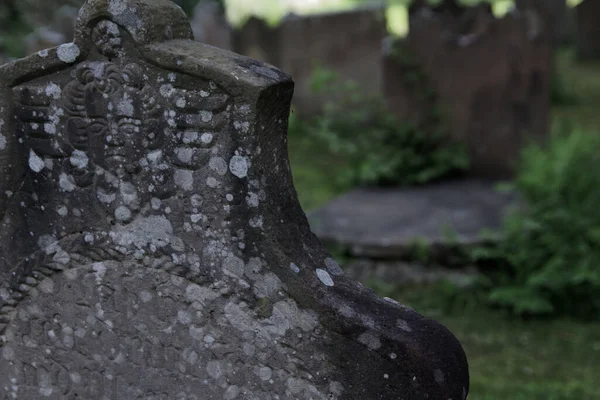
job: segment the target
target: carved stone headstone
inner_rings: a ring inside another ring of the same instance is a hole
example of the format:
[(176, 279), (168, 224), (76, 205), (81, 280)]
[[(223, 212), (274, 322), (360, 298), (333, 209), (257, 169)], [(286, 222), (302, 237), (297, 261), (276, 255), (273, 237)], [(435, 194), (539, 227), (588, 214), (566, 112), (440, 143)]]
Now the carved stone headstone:
[(446, 328), (393, 301), (380, 298), (346, 277), (310, 231), (293, 187), (286, 149), (286, 129), (294, 83), (287, 74), (260, 62), (196, 42), (183, 12), (167, 0), (89, 0), (80, 12), (74, 41), (0, 67), (0, 396), (9, 399), (356, 399), (466, 399), (469, 384), (466, 357), (458, 341)]

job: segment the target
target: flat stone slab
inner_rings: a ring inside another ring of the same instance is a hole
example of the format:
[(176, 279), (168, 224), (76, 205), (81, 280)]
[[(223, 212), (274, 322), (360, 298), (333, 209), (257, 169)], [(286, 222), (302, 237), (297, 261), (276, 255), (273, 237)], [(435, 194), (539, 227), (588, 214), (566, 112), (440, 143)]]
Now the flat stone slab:
[(446, 246), (453, 243), (468, 246), (484, 242), (489, 237), (482, 232), (497, 232), (509, 207), (516, 204), (517, 196), (513, 193), (497, 191), (495, 183), (479, 180), (459, 180), (432, 184), (420, 187), (400, 188), (364, 188), (355, 190), (336, 199), (309, 215), (312, 231), (324, 242), (347, 247), (353, 256), (368, 257), (402, 258), (417, 242), (431, 246)]

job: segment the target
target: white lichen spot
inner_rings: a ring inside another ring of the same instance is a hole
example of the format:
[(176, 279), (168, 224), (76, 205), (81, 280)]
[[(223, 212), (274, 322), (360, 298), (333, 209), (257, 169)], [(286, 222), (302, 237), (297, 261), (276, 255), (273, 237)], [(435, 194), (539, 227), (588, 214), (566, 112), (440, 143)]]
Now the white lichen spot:
[(335, 286), (333, 280), (330, 275), (326, 270), (320, 269), (316, 269), (316, 273), (321, 282), (325, 285), (329, 287)]
[(48, 49), (43, 49), (45, 50), (41, 50), (37, 52), (38, 56), (42, 57), (43, 58), (47, 57), (49, 54), (49, 53)]
[(234, 127), (235, 129), (240, 131), (243, 133), (248, 133), (250, 126), (249, 122), (246, 122), (234, 121)]
[(188, 170), (176, 170), (174, 176), (174, 181), (176, 185), (182, 189), (190, 192), (193, 188), (194, 179), (193, 178), (193, 172)]
[(300, 272), (300, 268), (294, 263), (290, 263), (290, 268), (294, 273), (298, 273)]
[(63, 172), (63, 173), (60, 174), (59, 179), (59, 187), (63, 190), (68, 192), (72, 192), (76, 187), (75, 181), (73, 177)]
[(56, 134), (57, 130), (56, 129), (56, 125), (53, 123), (44, 123), (44, 130), (46, 134), (52, 135)]
[(182, 108), (186, 107), (187, 103), (185, 98), (180, 98), (176, 100), (176, 105), (178, 108)]
[(228, 202), (232, 202), (234, 200), (234, 196), (232, 194), (228, 194), (226, 195), (226, 199)]
[(120, 206), (115, 210), (114, 215), (118, 222), (129, 222), (132, 218), (132, 213), (130, 209), (124, 206)]
[(55, 83), (51, 82), (45, 89), (45, 94), (50, 97), (54, 99), (58, 99), (61, 97), (62, 91), (60, 87)]
[(255, 216), (250, 219), (249, 224), (252, 228), (262, 228), (263, 226), (263, 217), (261, 216)]
[(60, 216), (65, 217), (68, 215), (68, 208), (66, 206), (62, 206), (57, 209), (57, 212)]
[(397, 354), (395, 353), (390, 353), (389, 357), (391, 358), (389, 359), (395, 360), (397, 358)]
[(237, 177), (241, 179), (247, 176), (248, 171), (249, 167), (249, 160), (245, 157), (236, 155), (231, 158), (229, 165), (229, 168), (232, 174)]
[(194, 149), (192, 148), (187, 147), (183, 148), (177, 148), (175, 151), (177, 157), (182, 163), (187, 164), (191, 163), (194, 153)]
[(163, 154), (162, 150), (157, 150), (147, 154), (146, 158), (153, 164), (158, 164), (162, 159)]
[(109, 13), (116, 15), (122, 14), (127, 8), (127, 1), (125, 0), (109, 0), (108, 9)]
[(206, 184), (210, 187), (212, 188), (216, 188), (219, 186), (219, 182), (216, 178), (212, 177), (208, 177), (206, 180)]
[(43, 159), (38, 156), (33, 150), (30, 150), (28, 163), (31, 170), (32, 170), (37, 173), (38, 173), (44, 169), (45, 165)]
[(380, 348), (381, 347), (381, 343), (378, 337), (371, 333), (367, 332), (361, 334), (358, 338), (358, 342), (366, 346), (371, 350), (376, 350)]
[(89, 162), (89, 161), (88, 157), (86, 153), (80, 150), (74, 150), (70, 157), (70, 161), (71, 165), (72, 165), (78, 169), (83, 169), (87, 167)]
[(207, 371), (209, 376), (211, 376), (214, 380), (218, 379), (223, 375), (225, 368), (222, 362), (217, 360), (217, 361), (213, 360), (208, 362), (206, 368)]
[(96, 279), (96, 281), (97, 285), (101, 285), (102, 282), (106, 273), (107, 269), (105, 264), (101, 262), (97, 262), (99, 263), (94, 263), (92, 266)]
[[(0, 151), (3, 150), (5, 150), (7, 145), (7, 140), (5, 136), (1, 133), (0, 134)], [(4, 121), (0, 120), (0, 129), (2, 128), (3, 122)]]
[(434, 372), (434, 376), (436, 383), (441, 384), (445, 382), (445, 376), (443, 372), (439, 369), (436, 369)]
[(67, 43), (59, 46), (57, 50), (57, 55), (59, 59), (63, 62), (67, 63), (71, 63), (75, 62), (77, 58), (80, 54), (80, 50), (78, 46), (74, 43)]
[(200, 96), (204, 98), (208, 97), (210, 94), (211, 93), (201, 90), (200, 92)]
[(246, 201), (249, 207), (258, 207), (259, 205), (259, 198), (257, 194), (255, 193), (249, 192), (247, 196), (246, 197)]
[(336, 276), (343, 275), (343, 271), (339, 265), (335, 260), (331, 258), (327, 258), (324, 262), (326, 266), (328, 271), (333, 275)]
[(120, 100), (117, 105), (117, 110), (121, 116), (123, 116), (132, 117), (134, 114), (134, 110), (133, 99), (128, 93), (124, 93), (123, 97)]
[(159, 91), (162, 96), (166, 98), (168, 98), (173, 94), (175, 90), (171, 84), (160, 85)]
[(189, 325), (192, 321), (192, 316), (190, 312), (186, 310), (179, 310), (177, 316), (177, 318), (178, 322), (184, 325)]
[(226, 161), (223, 158), (219, 157), (212, 157), (209, 161), (209, 167), (218, 174), (222, 176), (226, 175), (228, 168)]
[(208, 145), (208, 144), (212, 143), (213, 139), (213, 134), (209, 133), (203, 133), (200, 139), (202, 142), (203, 143)]
[(148, 291), (141, 291), (139, 295), (140, 300), (144, 303), (147, 303), (151, 301), (153, 297), (153, 295)]
[(236, 398), (240, 392), (240, 388), (236, 385), (232, 385), (227, 388), (223, 396), (224, 400), (232, 400)]
[(206, 123), (211, 121), (213, 118), (213, 114), (211, 111), (207, 111), (203, 110), (199, 112), (199, 115), (201, 119), (201, 121)]
[(398, 319), (396, 323), (397, 327), (407, 332), (412, 332), (412, 328), (408, 325), (407, 321), (400, 319)]

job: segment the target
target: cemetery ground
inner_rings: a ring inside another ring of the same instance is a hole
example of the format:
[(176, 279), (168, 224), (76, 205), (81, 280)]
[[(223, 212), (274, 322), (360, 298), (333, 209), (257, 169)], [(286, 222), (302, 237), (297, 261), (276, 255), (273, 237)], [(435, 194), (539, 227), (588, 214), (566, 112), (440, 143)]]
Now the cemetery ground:
[[(413, 307), (418, 311), (445, 323), (457, 336), (465, 348), (469, 360), (472, 386), (469, 398), (476, 400), (531, 400), (600, 399), (600, 393), (596, 381), (600, 368), (600, 323), (564, 318), (517, 318), (501, 310), (487, 307), (474, 296), (462, 296), (459, 290), (445, 284), (430, 285), (425, 287), (404, 287), (387, 282), (366, 282), (382, 296), (389, 296)], [(600, 64), (575, 62), (571, 50), (561, 50), (556, 59), (562, 88), (560, 95), (555, 98), (552, 112), (554, 125), (566, 121), (591, 133), (600, 132)], [(319, 141), (290, 129), (288, 144), (296, 188), (305, 211), (309, 212), (349, 189), (338, 184), (333, 177), (343, 172), (347, 166), (342, 159), (332, 155)]]

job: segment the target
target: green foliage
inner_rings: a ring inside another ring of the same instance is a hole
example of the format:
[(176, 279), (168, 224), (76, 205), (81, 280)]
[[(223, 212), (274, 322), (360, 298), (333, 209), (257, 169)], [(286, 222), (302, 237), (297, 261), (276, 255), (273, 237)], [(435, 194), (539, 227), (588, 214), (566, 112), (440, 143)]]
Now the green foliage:
[(450, 142), (444, 130), (436, 123), (401, 123), (389, 112), (383, 99), (378, 97), (365, 95), (355, 82), (342, 82), (334, 72), (317, 68), (311, 78), (311, 88), (316, 96), (324, 95), (333, 100), (326, 105), (322, 115), (310, 121), (310, 133), (325, 144), (332, 153), (349, 161), (348, 166), (337, 178), (343, 185), (401, 185), (422, 184), (454, 174), (467, 168), (468, 162), (466, 150), (461, 146)]
[(503, 237), (496, 249), (489, 252), (486, 256), (506, 261), (508, 265), (504, 273), (493, 276), (493, 287), (488, 298), (494, 303), (507, 307), (517, 314), (561, 314), (600, 319), (600, 250), (600, 214), (597, 209), (600, 202), (600, 135), (577, 131), (567, 134), (562, 131), (554, 133), (548, 146), (530, 145), (524, 149), (521, 166), (514, 185), (525, 201), (525, 207), (510, 214), (505, 221)]

